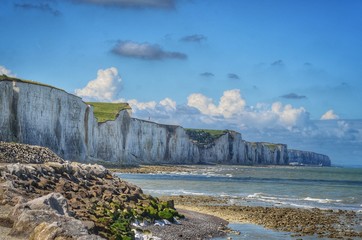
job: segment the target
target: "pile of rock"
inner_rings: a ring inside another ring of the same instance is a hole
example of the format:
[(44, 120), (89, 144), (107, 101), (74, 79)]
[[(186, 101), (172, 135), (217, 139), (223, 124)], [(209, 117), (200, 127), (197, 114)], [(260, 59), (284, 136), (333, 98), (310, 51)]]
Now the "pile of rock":
[[(52, 158), (53, 154), (44, 148), (1, 143), (3, 156), (0, 160), (7, 162), (12, 159), (16, 159), (20, 163), (1, 165), (0, 170), (1, 177), (0, 184), (0, 205), (8, 205), (15, 206), (15, 210), (10, 214), (5, 222), (12, 223), (12, 235), (28, 238), (38, 239), (37, 234), (49, 233), (51, 237), (41, 239), (55, 239), (55, 236), (70, 239), (100, 239), (99, 236), (109, 239), (133, 239), (132, 223), (136, 221), (146, 223), (150, 223), (156, 220), (166, 219), (172, 222), (177, 217), (182, 217), (174, 208), (172, 201), (164, 202), (143, 193), (140, 188), (113, 176), (111, 172), (102, 166), (65, 161), (57, 157)], [(79, 229), (77, 233), (72, 230)]]
[(30, 145), (4, 142), (0, 141), (0, 163), (31, 163), (38, 164), (48, 162), (65, 162), (50, 150), (48, 148)]

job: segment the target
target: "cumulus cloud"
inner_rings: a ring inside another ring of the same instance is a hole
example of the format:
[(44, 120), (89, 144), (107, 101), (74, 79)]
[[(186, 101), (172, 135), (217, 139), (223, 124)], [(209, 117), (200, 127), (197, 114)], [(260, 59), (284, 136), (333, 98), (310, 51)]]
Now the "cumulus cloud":
[(53, 15), (54, 16), (60, 16), (61, 14), (61, 12), (60, 11), (53, 8), (47, 3), (41, 3), (37, 4), (29, 3), (16, 3), (13, 5), (17, 8), (27, 10), (36, 10), (49, 13)]
[(273, 103), (271, 108), (272, 112), (272, 113), (276, 114), (278, 120), (277, 120), (281, 126), (285, 126), (286, 128), (291, 129), (296, 126), (305, 126), (309, 119), (309, 114), (303, 107), (297, 108), (293, 108), (292, 105), (288, 104), (284, 106), (279, 102), (275, 102), (277, 103)]
[(320, 119), (323, 120), (332, 120), (339, 119), (339, 116), (335, 114), (333, 110), (332, 109), (328, 111), (322, 115)]
[(205, 77), (214, 77), (215, 75), (213, 73), (209, 72), (204, 72), (200, 74), (200, 76)]
[(5, 67), (0, 65), (0, 75), (6, 75), (10, 77), (15, 77), (17, 76), (10, 71), (12, 70), (10, 70)]
[(241, 131), (248, 129), (284, 129), (287, 131), (301, 131), (309, 127), (310, 121), (309, 114), (303, 107), (295, 108), (290, 105), (284, 105), (278, 102), (271, 104), (258, 104), (255, 106), (247, 106), (246, 101), (242, 97), (239, 89), (233, 89), (224, 92), (217, 103), (211, 98), (199, 93), (190, 94), (187, 100), (187, 105), (179, 105), (169, 97), (159, 102), (152, 101), (148, 102), (139, 102), (135, 100), (126, 101), (131, 105), (135, 117), (147, 119), (163, 123), (174, 124), (189, 127), (218, 128), (226, 128)]
[(180, 40), (184, 42), (195, 42), (199, 43), (203, 41), (206, 41), (207, 40), (206, 36), (199, 34), (195, 34), (193, 35), (189, 35), (182, 38)]
[(240, 79), (238, 75), (234, 73), (230, 73), (227, 75), (229, 79)]
[(75, 90), (75, 94), (83, 98), (88, 101), (88, 100), (107, 101), (113, 101), (117, 96), (121, 88), (121, 79), (118, 74), (118, 70), (114, 67), (110, 67), (112, 68), (98, 70), (97, 74), (97, 78), (89, 82), (84, 88)]
[(177, 52), (166, 51), (162, 49), (159, 45), (155, 44), (143, 43), (138, 43), (131, 41), (119, 41), (111, 51), (115, 54), (124, 57), (135, 58), (147, 60), (152, 60), (175, 59), (180, 59), (182, 60), (187, 59), (187, 55), (183, 53)]
[(299, 95), (295, 93), (288, 93), (290, 94), (286, 94), (281, 96), (282, 98), (291, 99), (303, 99), (307, 97), (303, 95)]
[(73, 2), (80, 3), (90, 4), (109, 7), (130, 8), (154, 8), (167, 9), (171, 9), (175, 7), (176, 1), (177, 0), (72, 0)]
[(160, 100), (160, 105), (167, 109), (168, 110), (176, 110), (176, 102), (169, 98), (167, 98), (163, 99), (161, 102)]
[(234, 90), (229, 90), (224, 92), (223, 96), (221, 97), (218, 105), (215, 105), (212, 99), (205, 96), (199, 93), (192, 94), (188, 97), (188, 101), (187, 105), (194, 108), (198, 109), (202, 113), (207, 115), (216, 116), (222, 116), (226, 118), (229, 118), (237, 114), (243, 110), (246, 104), (245, 100), (240, 96), (240, 90), (236, 89), (232, 89)]

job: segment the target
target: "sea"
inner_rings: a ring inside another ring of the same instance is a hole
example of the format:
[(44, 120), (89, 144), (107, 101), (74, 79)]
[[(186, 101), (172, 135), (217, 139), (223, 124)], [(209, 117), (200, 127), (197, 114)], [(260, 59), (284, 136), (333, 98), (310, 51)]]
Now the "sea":
[[(191, 172), (178, 172), (143, 174), (132, 174), (118, 173), (119, 177), (142, 188), (145, 193), (155, 196), (187, 195), (224, 197), (228, 199), (230, 205), (234, 204), (244, 206), (265, 206), (311, 208), (352, 210), (362, 214), (362, 167), (331, 167), (273, 166), (262, 167), (219, 165), (202, 165), (193, 167)], [(242, 233), (240, 235), (230, 236), (234, 239), (294, 239), (290, 233), (270, 230), (254, 224), (231, 223), (229, 227)]]

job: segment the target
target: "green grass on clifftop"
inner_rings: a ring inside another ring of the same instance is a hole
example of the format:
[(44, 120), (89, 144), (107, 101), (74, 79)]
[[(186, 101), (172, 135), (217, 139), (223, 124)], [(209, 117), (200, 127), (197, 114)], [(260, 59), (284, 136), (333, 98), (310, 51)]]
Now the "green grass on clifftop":
[(131, 108), (128, 103), (113, 103), (95, 102), (88, 102), (86, 103), (94, 107), (94, 114), (98, 121), (99, 122), (104, 122), (110, 120), (115, 120), (119, 111), (128, 109), (132, 109)]
[(62, 89), (57, 88), (53, 86), (49, 85), (34, 81), (21, 79), (13, 77), (10, 77), (4, 74), (2, 75), (0, 75), (0, 81), (14, 81), (19, 82), (32, 84), (42, 86), (50, 87), (55, 89), (62, 90)]
[(228, 130), (221, 130), (201, 129), (192, 129), (188, 128), (187, 127), (186, 132), (191, 139), (195, 141), (199, 144), (204, 145), (209, 144), (213, 142), (220, 137), (228, 132)]

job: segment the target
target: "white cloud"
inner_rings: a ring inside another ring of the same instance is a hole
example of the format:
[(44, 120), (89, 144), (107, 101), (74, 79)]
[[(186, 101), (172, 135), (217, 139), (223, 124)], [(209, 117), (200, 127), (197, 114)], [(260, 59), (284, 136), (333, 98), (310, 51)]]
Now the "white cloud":
[(305, 126), (305, 124), (309, 119), (309, 115), (303, 107), (297, 108), (293, 108), (292, 105), (288, 104), (283, 107), (283, 106), (280, 102), (276, 102), (274, 103), (273, 103), (271, 108), (273, 113), (275, 113), (280, 124), (280, 125), (284, 126), (289, 129), (293, 127), (300, 126)]
[(15, 77), (17, 76), (10, 71), (12, 70), (10, 70), (5, 67), (0, 65), (0, 75), (6, 75), (10, 77)]
[(121, 88), (121, 79), (118, 74), (118, 70), (114, 67), (110, 67), (112, 68), (98, 70), (97, 74), (97, 78), (89, 82), (84, 88), (75, 90), (75, 94), (87, 100), (108, 101), (113, 101), (117, 96)]
[(333, 110), (330, 110), (328, 111), (322, 115), (320, 119), (323, 120), (332, 120), (339, 119), (339, 116), (335, 114)]
[(171, 110), (176, 110), (176, 102), (169, 98), (166, 98), (160, 101), (160, 105), (164, 107), (165, 108), (170, 111)]
[(140, 110), (154, 110), (157, 104), (155, 101), (143, 102), (139, 102), (135, 99), (130, 99), (132, 100), (123, 100), (123, 102), (128, 102), (134, 112), (136, 112)]
[(213, 100), (199, 93), (191, 94), (188, 98), (188, 106), (197, 108), (202, 113), (207, 115), (216, 116), (222, 116), (226, 118), (231, 118), (232, 116), (240, 114), (243, 110), (246, 104), (245, 100), (240, 96), (240, 90), (236, 89), (232, 89), (234, 90), (229, 90), (224, 92), (223, 96), (220, 98), (219, 105), (215, 105)]
[(166, 98), (157, 103), (156, 101), (146, 102), (139, 102), (135, 99), (126, 101), (131, 105), (135, 117), (139, 118), (150, 119), (157, 122), (168, 124), (175, 124), (187, 127), (192, 127), (199, 126), (205, 128), (229, 128), (240, 131), (251, 128), (260, 129), (269, 129), (274, 128), (298, 131), (308, 128), (310, 123), (309, 114), (303, 107), (295, 108), (290, 105), (283, 105), (277, 101), (271, 105), (265, 104), (257, 104), (256, 107), (246, 105), (246, 101), (242, 98), (239, 89), (225, 91), (216, 106), (213, 99), (199, 93), (191, 94), (188, 98), (187, 105), (179, 105), (170, 98)]

